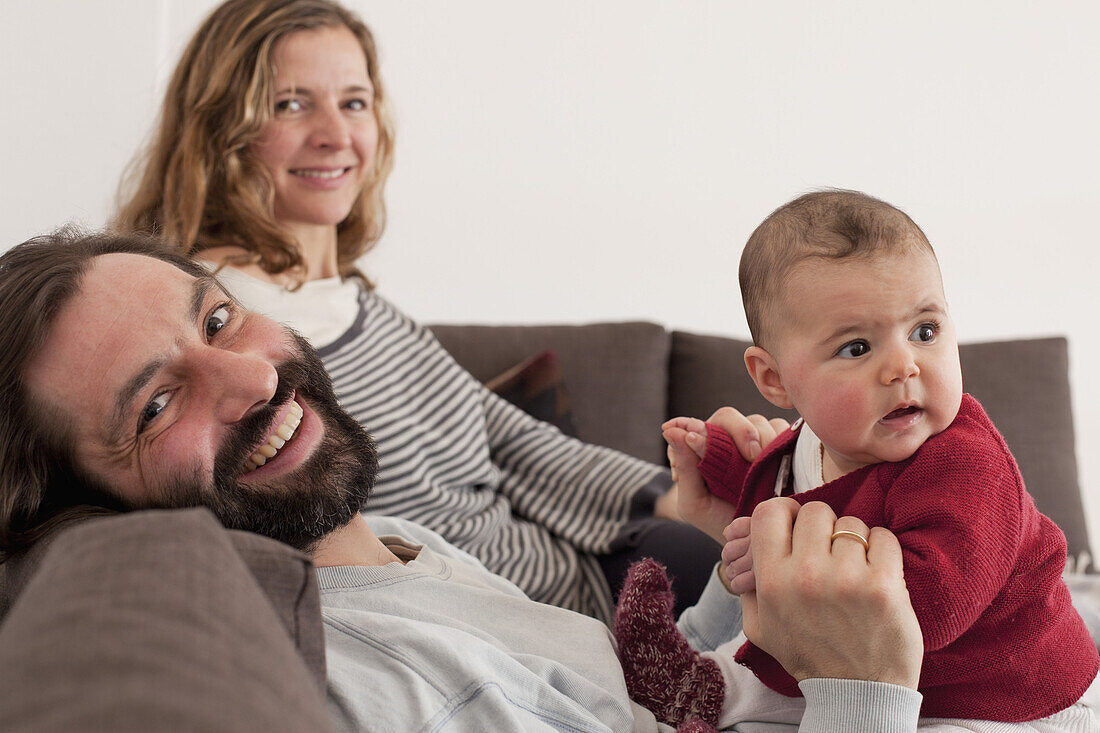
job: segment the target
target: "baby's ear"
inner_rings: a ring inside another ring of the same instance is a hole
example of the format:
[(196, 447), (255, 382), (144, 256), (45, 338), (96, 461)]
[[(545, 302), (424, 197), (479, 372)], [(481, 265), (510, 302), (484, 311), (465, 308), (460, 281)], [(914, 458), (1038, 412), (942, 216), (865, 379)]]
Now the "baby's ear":
[(769, 352), (759, 346), (751, 346), (745, 352), (744, 359), (748, 372), (762, 395), (775, 406), (784, 409), (792, 409), (793, 405), (789, 399), (780, 374), (776, 360)]

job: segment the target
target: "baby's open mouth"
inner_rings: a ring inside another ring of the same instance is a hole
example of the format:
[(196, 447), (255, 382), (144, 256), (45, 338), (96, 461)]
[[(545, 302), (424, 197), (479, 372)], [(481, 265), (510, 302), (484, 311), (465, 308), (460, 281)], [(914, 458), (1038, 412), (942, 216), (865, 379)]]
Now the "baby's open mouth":
[(275, 457), (278, 453), (295, 435), (297, 429), (301, 422), (303, 414), (303, 409), (297, 402), (291, 401), (289, 410), (284, 420), (268, 438), (266, 442), (257, 448), (256, 452), (251, 454), (245, 463), (245, 473), (259, 467)]
[(913, 414), (919, 411), (920, 408), (913, 406), (906, 407), (897, 409), (886, 415), (884, 419), (888, 420), (905, 417)]

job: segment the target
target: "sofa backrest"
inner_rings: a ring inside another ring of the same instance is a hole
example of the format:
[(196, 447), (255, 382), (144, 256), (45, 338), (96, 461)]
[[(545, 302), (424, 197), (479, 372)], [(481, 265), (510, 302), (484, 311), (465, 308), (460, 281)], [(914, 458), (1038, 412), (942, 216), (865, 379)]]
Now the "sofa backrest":
[[(654, 323), (631, 322), (582, 325), (506, 326), (446, 325), (431, 327), (443, 346), (483, 383), (542, 350), (553, 350), (557, 355), (578, 439), (611, 447), (651, 462), (665, 464), (665, 449), (658, 425), (677, 414), (707, 418), (716, 408), (730, 404), (743, 412), (795, 418), (796, 414), (776, 409), (759, 394), (743, 366), (743, 355), (749, 341), (682, 331), (669, 332)], [(960, 345), (964, 389), (975, 396), (983, 405), (1012, 450), (1038, 509), (1055, 521), (1067, 536), (1070, 555), (1076, 558), (1090, 549), (1078, 480), (1068, 372), (1068, 345), (1064, 338), (1055, 337)]]
[(576, 437), (587, 442), (606, 446), (652, 462), (663, 462), (664, 446), (659, 427), (667, 412), (667, 399), (670, 334), (660, 325), (643, 321), (579, 326), (504, 326), (452, 325), (431, 327), (437, 338), (464, 368), (484, 384), (529, 357), (549, 349), (556, 354), (562, 377), (569, 398)]
[[(1011, 449), (1038, 508), (1058, 525), (1067, 536), (1070, 556), (1076, 557), (1089, 549), (1083, 504), (1078, 483), (1068, 370), (1068, 346), (1065, 339), (1054, 337), (959, 345), (964, 389), (980, 401)], [(757, 412), (770, 416), (781, 415), (793, 420), (797, 415), (775, 409), (758, 392), (743, 366), (742, 357), (750, 342), (727, 338), (678, 332), (672, 335), (669, 400), (669, 413), (706, 417), (718, 406), (731, 404), (747, 414)]]

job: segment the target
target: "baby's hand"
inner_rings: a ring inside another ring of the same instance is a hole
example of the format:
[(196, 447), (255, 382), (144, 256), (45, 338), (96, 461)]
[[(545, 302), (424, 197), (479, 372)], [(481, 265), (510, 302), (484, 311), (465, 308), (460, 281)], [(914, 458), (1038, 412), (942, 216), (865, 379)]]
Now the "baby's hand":
[[(676, 441), (683, 440), (685, 445), (701, 460), (705, 456), (707, 434), (706, 423), (696, 418), (678, 417), (665, 422), (662, 426), (663, 435), (671, 448)], [(670, 451), (670, 462), (672, 459), (672, 451)]]
[[(670, 420), (662, 425), (663, 436), (668, 444), (668, 457), (675, 487), (667, 496), (674, 496), (678, 515), (723, 545), (727, 541), (722, 532), (735, 516), (735, 508), (728, 502), (710, 494), (697, 467), (705, 454), (707, 443), (707, 431), (705, 422), (694, 418), (678, 417)], [(724, 407), (715, 412), (708, 421), (729, 433), (744, 459), (751, 462), (780, 433), (789, 427), (785, 420), (778, 418), (769, 420), (758, 414), (747, 416), (732, 408)]]
[(680, 517), (704, 532), (721, 545), (724, 541), (722, 531), (735, 515), (733, 506), (721, 499), (710, 494), (698, 469), (698, 465), (705, 450), (705, 443), (697, 452), (686, 436), (698, 434), (688, 428), (705, 429), (703, 422), (692, 418), (676, 418), (666, 422), (662, 427), (663, 435), (668, 445), (667, 453), (675, 486), (673, 490), (677, 501), (677, 511)]
[(756, 590), (751, 548), (751, 516), (742, 516), (734, 520), (725, 529), (723, 533), (726, 540), (722, 553), (722, 571), (729, 582), (729, 590), (738, 595)]
[(713, 423), (728, 433), (744, 459), (751, 462), (781, 433), (789, 428), (789, 423), (783, 418), (768, 419), (758, 413), (746, 416), (733, 408), (723, 406), (705, 422), (696, 418), (682, 417), (673, 418), (662, 425), (663, 434), (670, 447), (669, 454), (670, 463), (674, 458), (674, 449), (678, 446), (687, 446), (699, 461), (704, 458), (707, 445), (707, 422)]

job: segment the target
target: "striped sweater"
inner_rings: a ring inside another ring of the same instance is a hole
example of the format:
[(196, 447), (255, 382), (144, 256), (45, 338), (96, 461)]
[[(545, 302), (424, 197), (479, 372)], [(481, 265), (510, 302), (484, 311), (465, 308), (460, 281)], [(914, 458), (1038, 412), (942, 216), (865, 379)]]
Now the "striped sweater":
[[(530, 416), (483, 387), (442, 348), (432, 335), (374, 292), (361, 288), (347, 290), (345, 282), (339, 299), (354, 293), (357, 301), (351, 325), (338, 338), (317, 348), (332, 378), (341, 404), (373, 435), (379, 454), (379, 471), (376, 486), (368, 502), (368, 513), (398, 516), (423, 524), (481, 560), (487, 567), (517, 584), (533, 599), (608, 620), (613, 612), (609, 587), (594, 556), (613, 549), (634, 506), (671, 486), (666, 470), (603, 447), (583, 443)], [(285, 321), (268, 298), (267, 288), (292, 303), (300, 298), (234, 271), (221, 275), (231, 290), (245, 305)], [(309, 308), (298, 307), (292, 325), (310, 339)], [(299, 305), (308, 305), (308, 290)]]

